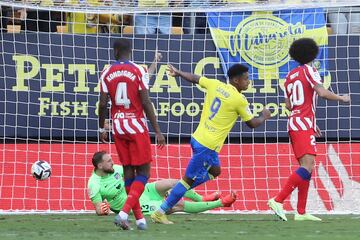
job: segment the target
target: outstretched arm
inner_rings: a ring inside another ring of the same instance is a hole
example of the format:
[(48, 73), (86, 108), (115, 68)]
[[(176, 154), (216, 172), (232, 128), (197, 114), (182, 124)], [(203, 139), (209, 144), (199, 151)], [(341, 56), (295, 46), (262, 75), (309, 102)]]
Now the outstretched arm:
[(162, 54), (158, 52), (156, 52), (155, 55), (154, 59), (152, 63), (148, 69), (148, 73), (150, 76), (155, 73), (155, 72), (157, 68), (157, 64), (162, 58)]
[(268, 109), (264, 108), (262, 112), (261, 116), (260, 116), (256, 118), (252, 118), (252, 119), (246, 122), (247, 126), (249, 126), (251, 128), (256, 128), (262, 124), (268, 119), (271, 117), (271, 113)]
[(190, 82), (194, 84), (198, 84), (201, 76), (186, 72), (181, 71), (176, 68), (170, 64), (168, 64), (168, 71), (170, 76), (175, 77), (179, 76)]
[(324, 88), (322, 84), (317, 84), (314, 88), (314, 89), (320, 97), (324, 98), (328, 100), (341, 101), (339, 102), (349, 103), (350, 101), (350, 96), (348, 95), (338, 95)]

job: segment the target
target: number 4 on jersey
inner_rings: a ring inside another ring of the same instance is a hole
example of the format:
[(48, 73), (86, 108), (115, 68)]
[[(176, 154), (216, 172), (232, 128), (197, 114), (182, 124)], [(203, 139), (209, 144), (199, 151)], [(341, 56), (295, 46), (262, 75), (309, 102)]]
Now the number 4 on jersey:
[(117, 86), (116, 93), (115, 101), (116, 105), (121, 106), (121, 105), (125, 107), (125, 108), (129, 108), (130, 106), (130, 100), (128, 99), (127, 92), (127, 83), (123, 82), (119, 82)]

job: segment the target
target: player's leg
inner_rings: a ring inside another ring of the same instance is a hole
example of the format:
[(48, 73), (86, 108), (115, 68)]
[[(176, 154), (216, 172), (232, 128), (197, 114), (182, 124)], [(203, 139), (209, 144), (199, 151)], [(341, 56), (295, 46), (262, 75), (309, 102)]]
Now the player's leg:
[[(306, 187), (309, 183), (311, 176), (310, 168), (312, 169), (311, 161), (314, 161), (310, 159), (316, 155), (316, 150), (314, 132), (312, 129), (307, 131), (293, 131), (289, 132), (290, 139), (295, 156), (298, 160), (301, 166), (293, 172), (289, 177), (285, 185), (282, 189), (280, 193), (274, 198), (269, 200), (268, 203), (269, 206), (282, 220), (287, 221), (287, 219), (284, 213), (282, 204), (287, 197), (292, 193), (295, 188), (299, 187), (301, 188), (302, 196), (304, 191)], [(307, 165), (302, 166), (302, 162)], [(303, 161), (300, 159), (304, 158)]]
[(301, 157), (299, 161), (302, 169), (303, 169), (303, 172), (301, 176), (301, 181), (298, 186), (298, 197), (297, 210), (299, 214), (305, 214), (306, 205), (311, 176), (312, 171), (315, 163), (315, 155), (306, 154), (302, 157)]
[(220, 162), (218, 157), (218, 153), (201, 145), (201, 144), (194, 139), (192, 139), (191, 144), (193, 148), (194, 156), (193, 158), (195, 158), (197, 163), (201, 164), (201, 166), (196, 166), (199, 171), (194, 174), (192, 173), (186, 174), (186, 175), (194, 180), (194, 182), (191, 186), (191, 188), (194, 188), (199, 185), (215, 178), (220, 175), (221, 171)]
[[(126, 188), (127, 194), (130, 190), (130, 188), (135, 176), (134, 168), (132, 168), (130, 160), (129, 146), (129, 142), (127, 138), (124, 136), (119, 136), (115, 134), (114, 137), (115, 141), (115, 145), (118, 153), (119, 159), (123, 166), (124, 172), (125, 190)], [(128, 216), (130, 209), (129, 211), (123, 208), (122, 209), (116, 216), (114, 222), (115, 224), (125, 230), (127, 230), (131, 229), (131, 228), (128, 221)]]
[(134, 190), (135, 191), (131, 193), (133, 197), (136, 197), (136, 201), (132, 208), (136, 220), (136, 224), (139, 230), (145, 230), (147, 227), (146, 221), (143, 215), (139, 199), (144, 192), (145, 186), (150, 176), (150, 163), (148, 163), (143, 165), (136, 167), (136, 170), (137, 174), (135, 178), (132, 190)]
[[(139, 230), (144, 230), (147, 228), (146, 221), (143, 215), (139, 201), (139, 199), (143, 192), (148, 179), (150, 174), (150, 163), (139, 166), (131, 166), (132, 169), (135, 169), (135, 173), (131, 183), (130, 189), (127, 189), (128, 195), (127, 199), (123, 207), (121, 212), (119, 214), (120, 220), (127, 222), (129, 212), (132, 210), (136, 220), (136, 224)], [(125, 167), (124, 169), (124, 177), (125, 175)], [(123, 229), (122, 225), (120, 225)]]
[(161, 214), (165, 214), (168, 211), (175, 206), (175, 205), (185, 194), (190, 188), (193, 188), (207, 181), (212, 178), (208, 171), (212, 166), (208, 166), (206, 161), (207, 155), (203, 154), (198, 154), (195, 149), (195, 153), (189, 163), (186, 170), (185, 175), (173, 188), (169, 195), (160, 207), (159, 211)]
[[(175, 179), (162, 179), (164, 180), (159, 180), (155, 182), (155, 186), (157, 193), (161, 196), (165, 197), (173, 187), (177, 184), (179, 180)], [(184, 197), (188, 198), (194, 201), (199, 202), (203, 201), (203, 199), (210, 201), (219, 199), (218, 198), (219, 193), (215, 193), (208, 196), (205, 196), (205, 198), (191, 189), (190, 189), (185, 193)]]
[(306, 213), (306, 206), (311, 176), (315, 162), (315, 155), (307, 154), (303, 155), (299, 160), (300, 165), (303, 170), (302, 179), (298, 186), (298, 194), (297, 213), (294, 218), (295, 220), (300, 221), (310, 220), (311, 221), (321, 221), (321, 219), (314, 216)]
[(192, 139), (191, 141), (191, 145), (193, 152), (193, 156), (188, 165), (186, 170), (185, 175), (174, 187), (169, 195), (161, 205), (159, 209), (151, 215), (152, 220), (157, 223), (172, 224), (172, 222), (168, 221), (164, 214), (174, 207), (176, 203), (180, 201), (181, 199), (189, 189), (202, 183), (210, 179), (208, 170), (212, 167), (209, 163), (212, 162), (208, 159), (211, 159), (214, 151), (207, 148), (198, 143), (196, 140)]
[[(127, 201), (126, 201), (123, 207), (119, 213), (115, 218), (114, 224), (118, 226), (125, 230), (130, 230), (131, 228), (129, 223), (128, 220), (129, 213), (131, 209), (130, 210), (125, 206)], [(129, 194), (131, 187), (132, 184), (135, 178), (135, 170), (132, 166), (128, 165), (127, 166), (123, 166), (124, 171), (124, 175), (125, 189), (127, 193), (128, 194)]]
[(236, 200), (236, 196), (235, 192), (231, 192), (230, 194), (220, 199), (214, 201), (202, 202), (193, 202), (180, 200), (168, 213), (168, 214), (176, 212), (197, 213), (203, 212), (209, 210), (210, 210), (221, 207), (231, 207), (232, 205)]

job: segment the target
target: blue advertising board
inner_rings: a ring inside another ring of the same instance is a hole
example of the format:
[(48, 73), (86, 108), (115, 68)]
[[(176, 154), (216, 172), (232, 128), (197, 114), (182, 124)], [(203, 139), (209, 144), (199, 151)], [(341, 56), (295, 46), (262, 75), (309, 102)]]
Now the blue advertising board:
[[(111, 46), (112, 40), (107, 36), (91, 36), (39, 33), (31, 34), (3, 34), (0, 49), (0, 137), (7, 139), (37, 140), (42, 139), (64, 139), (79, 137), (98, 137), (97, 105), (99, 92), (98, 78), (104, 66), (113, 62)], [(166, 66), (169, 62), (184, 71), (193, 72), (226, 81), (214, 43), (210, 35), (184, 35), (176, 36), (150, 36), (133, 38), (133, 60), (140, 64), (150, 65), (156, 49), (163, 54), (163, 58), (159, 64), (156, 74), (150, 78), (150, 94), (156, 110), (162, 131), (170, 137), (189, 137), (196, 127), (200, 118), (204, 92), (196, 86), (192, 86), (183, 80), (170, 77), (166, 73)], [(326, 84), (338, 93), (351, 93), (354, 98), (351, 105), (340, 105), (320, 100), (317, 114), (319, 126), (325, 130), (325, 137), (360, 138), (360, 104), (357, 98), (360, 94), (359, 53), (359, 36), (330, 36), (328, 40), (328, 67), (331, 77)], [(273, 114), (273, 118), (260, 128), (253, 131), (239, 121), (229, 136), (237, 138), (275, 137), (276, 138), (287, 137), (286, 124), (288, 113), (283, 102), (281, 86), (282, 79), (257, 79), (253, 72), (250, 76), (253, 82), (252, 87), (245, 92), (255, 116), (259, 114), (264, 106), (269, 107)]]

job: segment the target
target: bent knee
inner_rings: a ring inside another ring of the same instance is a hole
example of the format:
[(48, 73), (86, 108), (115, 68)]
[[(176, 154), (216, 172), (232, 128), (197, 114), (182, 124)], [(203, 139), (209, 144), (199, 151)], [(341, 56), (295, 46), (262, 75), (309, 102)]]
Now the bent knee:
[(213, 168), (209, 169), (209, 172), (214, 178), (218, 177), (221, 173), (221, 168), (219, 167), (211, 167)]

